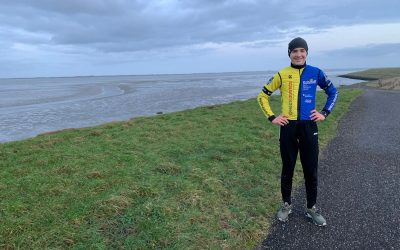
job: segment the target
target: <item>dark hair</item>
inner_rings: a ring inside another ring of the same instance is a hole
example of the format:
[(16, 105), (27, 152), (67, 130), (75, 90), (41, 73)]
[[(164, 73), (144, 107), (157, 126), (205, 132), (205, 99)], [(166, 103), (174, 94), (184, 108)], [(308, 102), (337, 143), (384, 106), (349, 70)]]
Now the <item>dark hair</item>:
[(288, 55), (290, 56), (291, 51), (297, 48), (304, 48), (307, 52), (308, 54), (308, 47), (307, 43), (303, 38), (299, 37), (298, 37), (294, 39), (288, 44)]

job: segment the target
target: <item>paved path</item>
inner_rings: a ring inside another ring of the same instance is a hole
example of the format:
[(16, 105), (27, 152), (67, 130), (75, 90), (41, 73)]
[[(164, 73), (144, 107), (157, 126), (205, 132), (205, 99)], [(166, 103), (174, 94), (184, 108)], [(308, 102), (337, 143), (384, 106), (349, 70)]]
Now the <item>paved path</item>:
[(318, 228), (304, 217), (305, 190), (303, 186), (293, 197), (294, 209), (287, 223), (274, 222), (270, 236), (262, 243), (261, 249), (400, 249), (400, 92), (395, 92), (367, 89), (364, 94), (355, 100), (349, 111), (341, 121), (338, 128), (338, 136), (329, 143), (320, 160), (319, 177), (319, 190), (318, 203), (328, 224), (326, 228)]

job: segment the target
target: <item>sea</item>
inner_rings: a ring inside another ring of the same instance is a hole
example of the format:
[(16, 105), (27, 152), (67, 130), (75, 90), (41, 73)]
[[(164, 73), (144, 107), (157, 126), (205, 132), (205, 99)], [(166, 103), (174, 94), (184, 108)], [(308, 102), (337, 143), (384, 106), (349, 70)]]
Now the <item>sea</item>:
[[(48, 77), (38, 78), (20, 78), (0, 79), (0, 143), (25, 139), (44, 133), (69, 128), (77, 128), (98, 125), (106, 122), (128, 120), (135, 117), (144, 116), (152, 116), (158, 113), (167, 113), (189, 109), (197, 107), (226, 103), (239, 100), (244, 100), (256, 97), (264, 85), (276, 71), (259, 71), (255, 72), (202, 73), (194, 74), (137, 75), (109, 76)], [(350, 85), (362, 81), (338, 77), (340, 75), (356, 71), (348, 69), (339, 70), (324, 70), (335, 86)]]

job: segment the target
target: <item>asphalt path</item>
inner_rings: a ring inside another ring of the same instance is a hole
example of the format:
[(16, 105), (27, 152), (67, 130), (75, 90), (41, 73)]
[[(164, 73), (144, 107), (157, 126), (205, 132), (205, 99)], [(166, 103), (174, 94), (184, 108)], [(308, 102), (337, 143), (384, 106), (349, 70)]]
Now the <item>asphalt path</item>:
[(367, 90), (351, 104), (349, 111), (341, 120), (338, 127), (338, 134), (322, 152), (319, 163), (319, 174), (318, 205), (321, 209), (321, 213), (327, 221), (327, 227), (316, 227), (311, 221), (304, 216), (305, 196), (305, 190), (304, 185), (297, 190), (293, 196), (294, 209), (287, 223), (275, 222), (267, 239), (263, 241), (259, 249), (400, 249), (400, 100), (400, 91)]

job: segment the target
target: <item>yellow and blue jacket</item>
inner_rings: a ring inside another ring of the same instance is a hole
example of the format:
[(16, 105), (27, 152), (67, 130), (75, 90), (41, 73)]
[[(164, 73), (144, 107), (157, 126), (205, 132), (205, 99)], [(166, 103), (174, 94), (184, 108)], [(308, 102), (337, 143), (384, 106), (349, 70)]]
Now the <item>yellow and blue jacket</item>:
[(316, 87), (317, 85), (327, 93), (327, 100), (325, 105), (321, 112), (326, 116), (331, 112), (337, 100), (338, 92), (332, 83), (327, 77), (323, 71), (316, 67), (306, 65), (301, 68), (297, 68), (290, 66), (283, 69), (276, 73), (264, 86), (257, 99), (262, 110), (271, 122), (275, 117), (275, 116), (270, 106), (269, 99), (271, 94), (279, 88), (281, 93), (282, 114), (286, 116), (290, 120), (310, 120), (311, 111), (316, 108)]

